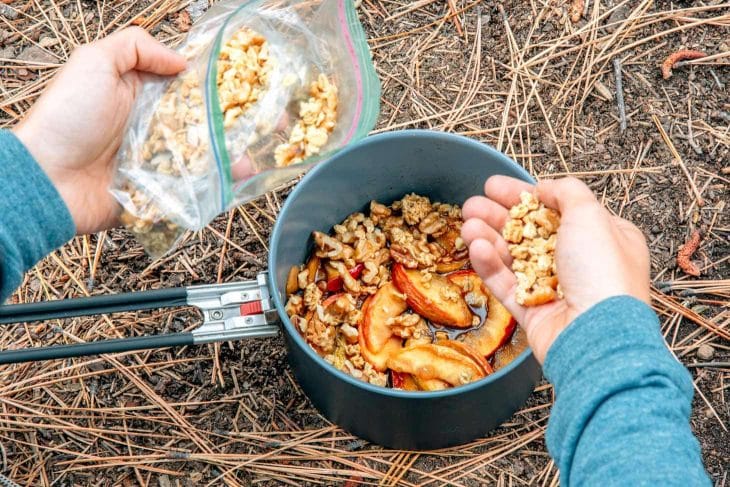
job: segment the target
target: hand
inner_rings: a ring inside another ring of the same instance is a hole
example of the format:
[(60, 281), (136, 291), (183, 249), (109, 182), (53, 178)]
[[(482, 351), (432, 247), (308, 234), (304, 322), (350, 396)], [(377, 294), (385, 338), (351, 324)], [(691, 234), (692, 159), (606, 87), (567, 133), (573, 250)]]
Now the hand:
[(91, 233), (116, 225), (120, 207), (108, 190), (113, 177), (115, 156), (122, 140), (126, 123), (134, 100), (142, 83), (141, 73), (145, 72), (160, 75), (174, 75), (186, 67), (185, 58), (161, 45), (143, 29), (135, 27), (117, 32), (99, 41), (77, 48), (64, 66), (22, 122), (14, 128), (15, 134), (25, 145), (52, 181), (69, 209), (79, 234)]
[(469, 247), (470, 259), (475, 270), (485, 282), (487, 286), (512, 314), (525, 331), (534, 354), (542, 364), (550, 347), (559, 334), (579, 315), (606, 298), (621, 295), (630, 295), (648, 303), (650, 299), (649, 282), (649, 252), (643, 235), (638, 228), (626, 220), (613, 216), (601, 206), (589, 188), (577, 179), (570, 178), (542, 181), (537, 184), (537, 194), (540, 201), (561, 213), (561, 225), (558, 232), (555, 256), (558, 276), (565, 298), (545, 305), (527, 308), (518, 305), (515, 300), (516, 278), (510, 267), (512, 260), (506, 243), (501, 235), (501, 230), (509, 216), (507, 209), (519, 202), (519, 192), (535, 190), (530, 184), (504, 176), (495, 176), (488, 179), (485, 185), (485, 196), (471, 197), (463, 206), (464, 223), (461, 235)]

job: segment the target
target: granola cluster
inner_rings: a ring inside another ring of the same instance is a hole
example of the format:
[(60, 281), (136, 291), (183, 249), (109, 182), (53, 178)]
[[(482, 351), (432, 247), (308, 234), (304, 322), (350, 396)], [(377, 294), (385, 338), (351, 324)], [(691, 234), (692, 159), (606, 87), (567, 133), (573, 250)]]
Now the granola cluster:
[(263, 36), (248, 28), (244, 27), (236, 32), (221, 48), (218, 60), (218, 75), (217, 80), (219, 100), (224, 117), (224, 128), (229, 129), (241, 115), (260, 99), (267, 86), (273, 63), (269, 55), (268, 43)]
[(330, 134), (335, 127), (337, 114), (337, 88), (324, 74), (320, 74), (317, 80), (311, 83), (309, 99), (300, 103), (299, 117), (290, 134), (288, 142), (280, 144), (275, 150), (275, 159), (277, 167), (287, 166), (298, 163), (311, 156), (319, 153), (322, 147), (326, 144)]
[(545, 207), (531, 192), (521, 192), (520, 202), (509, 210), (510, 219), (506, 223), (502, 231), (503, 236), (508, 243), (509, 249), (513, 258), (512, 269), (515, 273), (518, 283), (516, 294), (516, 303), (526, 306), (535, 306), (547, 303), (563, 296), (557, 278), (557, 272), (554, 255), (558, 228), (560, 224), (560, 216), (555, 210)]
[[(462, 384), (486, 376), (491, 369), (485, 358), (494, 351), (481, 354), (462, 341), (451, 340), (446, 332), (449, 327), (467, 328), (481, 326), (482, 319), (468, 307), (487, 309), (488, 296), (486, 289), (473, 271), (469, 269), (468, 251), (460, 236), (463, 220), (458, 206), (430, 201), (427, 197), (410, 194), (388, 206), (372, 200), (368, 213), (354, 213), (333, 227), (332, 233), (313, 232), (314, 249), (307, 262), (291, 269), (287, 283), (287, 313), (295, 327), (324, 360), (358, 379), (381, 386), (389, 385), (414, 390), (437, 390)], [(436, 363), (433, 369), (419, 365), (429, 357)], [(494, 350), (501, 343), (491, 343)]]

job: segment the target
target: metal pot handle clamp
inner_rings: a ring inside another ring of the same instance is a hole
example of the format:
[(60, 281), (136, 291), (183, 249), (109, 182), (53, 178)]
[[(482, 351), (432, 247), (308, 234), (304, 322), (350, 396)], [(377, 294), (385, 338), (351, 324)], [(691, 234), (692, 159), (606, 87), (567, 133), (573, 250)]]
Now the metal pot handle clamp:
[(277, 313), (270, 299), (268, 277), (265, 273), (260, 273), (256, 280), (222, 284), (202, 285), (135, 292), (23, 304), (0, 306), (0, 324), (41, 321), (109, 313), (186, 306), (195, 306), (203, 313), (203, 323), (199, 327), (189, 332), (133, 337), (74, 344), (0, 351), (0, 364), (5, 364), (38, 361), (177, 346), (193, 345), (242, 339), (275, 336), (279, 330)]

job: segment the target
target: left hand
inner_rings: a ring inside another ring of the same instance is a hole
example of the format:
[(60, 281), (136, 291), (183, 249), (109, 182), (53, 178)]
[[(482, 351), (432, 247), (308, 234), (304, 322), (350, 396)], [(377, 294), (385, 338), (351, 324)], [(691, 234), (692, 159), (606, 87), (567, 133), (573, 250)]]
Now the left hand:
[(175, 75), (186, 67), (185, 58), (162, 45), (143, 29), (132, 27), (115, 33), (101, 40), (75, 49), (69, 60), (20, 124), (13, 129), (17, 137), (23, 142), (56, 187), (71, 213), (78, 234), (92, 233), (116, 225), (120, 206), (108, 191), (113, 176), (115, 159), (133, 103), (142, 83), (141, 74)]

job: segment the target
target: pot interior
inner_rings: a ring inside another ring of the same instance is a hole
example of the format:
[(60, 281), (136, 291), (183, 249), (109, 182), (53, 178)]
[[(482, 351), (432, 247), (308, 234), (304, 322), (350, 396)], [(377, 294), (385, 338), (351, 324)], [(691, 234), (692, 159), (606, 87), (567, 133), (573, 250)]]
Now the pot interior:
[[(354, 212), (367, 210), (372, 199), (387, 204), (411, 192), (427, 196), (432, 200), (461, 205), (471, 196), (483, 194), (484, 183), (488, 177), (498, 174), (511, 176), (530, 182), (534, 182), (527, 172), (511, 160), (491, 147), (461, 136), (441, 132), (418, 130), (405, 130), (369, 137), (315, 167), (293, 190), (279, 216), (272, 235), (269, 269), (273, 299), (286, 331), (296, 344), (334, 373), (361, 384), (365, 387), (375, 387), (346, 375), (324, 361), (309, 347), (289, 320), (284, 310), (286, 300), (285, 287), (290, 267), (304, 263), (312, 246), (311, 231), (330, 232), (333, 226)], [(502, 371), (506, 372), (530, 354), (528, 349)], [(385, 393), (397, 393), (401, 391), (378, 388)], [(443, 392), (406, 394), (438, 395)]]

